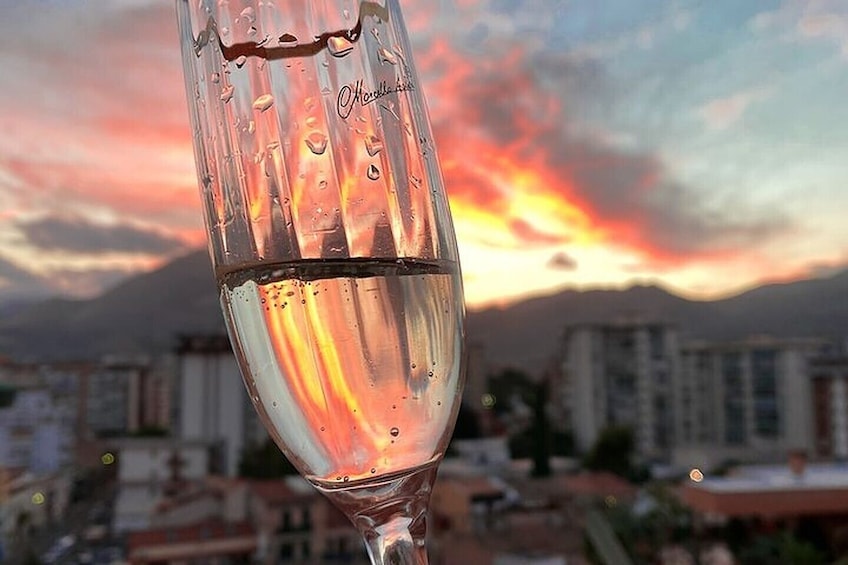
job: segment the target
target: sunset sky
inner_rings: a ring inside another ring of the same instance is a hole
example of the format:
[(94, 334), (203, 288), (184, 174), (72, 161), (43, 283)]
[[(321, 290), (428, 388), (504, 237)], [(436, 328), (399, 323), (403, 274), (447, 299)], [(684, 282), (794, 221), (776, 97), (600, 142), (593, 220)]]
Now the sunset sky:
[[(401, 0), (415, 47), (458, 234), (469, 306), (482, 306), (567, 287), (619, 286), (653, 281), (690, 298), (716, 298), (762, 282), (825, 275), (848, 265), (848, 5), (844, 0), (710, 1), (628, 0)], [(204, 242), (172, 1), (164, 0), (0, 0), (0, 293), (0, 300), (56, 293), (90, 297), (118, 281), (201, 246)]]

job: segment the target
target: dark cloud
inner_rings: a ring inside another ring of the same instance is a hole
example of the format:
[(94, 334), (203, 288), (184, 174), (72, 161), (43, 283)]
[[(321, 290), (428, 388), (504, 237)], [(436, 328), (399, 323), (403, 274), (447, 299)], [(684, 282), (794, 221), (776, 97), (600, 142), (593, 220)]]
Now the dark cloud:
[(77, 253), (100, 254), (115, 252), (138, 254), (155, 254), (170, 253), (183, 248), (184, 244), (180, 240), (149, 230), (126, 225), (99, 225), (79, 217), (65, 217), (49, 216), (38, 220), (18, 223), (17, 227), (31, 244), (45, 250)]
[(520, 241), (522, 245), (530, 246), (543, 245), (553, 245), (566, 242), (566, 238), (560, 235), (551, 234), (537, 228), (522, 219), (517, 219), (510, 222), (509, 227), (514, 236)]
[(558, 252), (550, 258), (547, 264), (548, 268), (552, 269), (568, 271), (573, 271), (577, 269), (577, 261), (565, 252)]

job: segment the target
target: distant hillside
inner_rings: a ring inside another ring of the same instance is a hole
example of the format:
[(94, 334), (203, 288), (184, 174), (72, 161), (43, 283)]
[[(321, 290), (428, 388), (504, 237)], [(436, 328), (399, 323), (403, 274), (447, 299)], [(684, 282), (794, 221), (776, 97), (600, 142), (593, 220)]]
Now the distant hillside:
[[(625, 290), (563, 291), (555, 294), (529, 299), (504, 308), (494, 308), (468, 314), (468, 339), (483, 346), (490, 361), (497, 365), (512, 365), (538, 374), (556, 351), (563, 329), (567, 324), (605, 321), (628, 318), (676, 323), (685, 338), (735, 339), (754, 334), (768, 334), (785, 337), (821, 336), (839, 338), (848, 335), (848, 272), (828, 278), (764, 286), (725, 300), (706, 302), (689, 301), (654, 286), (635, 286)], [(182, 257), (156, 271), (133, 278), (94, 299), (77, 301), (53, 299), (13, 310), (0, 318), (0, 354), (23, 360), (95, 359), (107, 354), (161, 353), (173, 348), (177, 334), (221, 332), (223, 327), (215, 284), (205, 250)]]
[(86, 359), (97, 358), (110, 353), (129, 354), (161, 352), (173, 347), (176, 334), (188, 332), (222, 332), (223, 326), (215, 283), (206, 252), (196, 252), (171, 262), (159, 270), (132, 278), (96, 298), (85, 300), (51, 299), (17, 311), (0, 319), (0, 351), (14, 358), (28, 360)]

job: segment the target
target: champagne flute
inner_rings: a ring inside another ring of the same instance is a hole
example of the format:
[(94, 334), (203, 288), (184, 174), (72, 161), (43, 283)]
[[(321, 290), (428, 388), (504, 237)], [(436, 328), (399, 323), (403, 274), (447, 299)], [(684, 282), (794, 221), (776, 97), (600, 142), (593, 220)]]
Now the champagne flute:
[(463, 383), (464, 304), (455, 237), (422, 93), (397, 0), (176, 0), (196, 162), (210, 251), (227, 326), (249, 396), (272, 438), (304, 477), (339, 507), (361, 532), (373, 563), (426, 563), (426, 516), (432, 484), (456, 419)]

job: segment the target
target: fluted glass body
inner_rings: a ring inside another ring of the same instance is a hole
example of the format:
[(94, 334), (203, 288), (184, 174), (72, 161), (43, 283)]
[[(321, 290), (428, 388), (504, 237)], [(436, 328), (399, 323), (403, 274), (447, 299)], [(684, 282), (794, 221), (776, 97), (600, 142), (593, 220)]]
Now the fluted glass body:
[[(456, 244), (426, 109), (397, 1), (307, 0), (177, 0), (184, 66), (198, 172), (209, 246), (230, 334), (250, 396), (271, 435), (300, 471), (354, 518), (415, 486), (425, 506), (433, 469), (444, 452), (455, 419), (461, 393), (464, 310)], [(387, 520), (369, 518), (372, 532)], [(424, 482), (409, 479), (424, 472)]]

